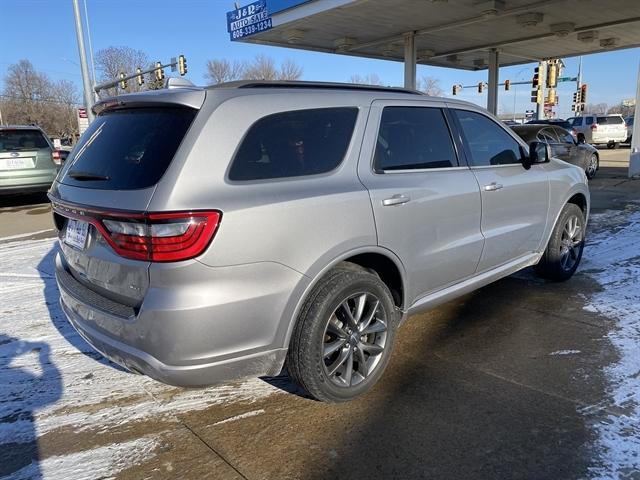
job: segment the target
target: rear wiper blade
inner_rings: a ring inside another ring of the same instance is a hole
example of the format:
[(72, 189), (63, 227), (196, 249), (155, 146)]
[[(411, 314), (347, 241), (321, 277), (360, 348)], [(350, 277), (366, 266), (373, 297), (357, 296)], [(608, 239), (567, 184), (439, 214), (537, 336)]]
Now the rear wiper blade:
[(99, 181), (105, 181), (110, 179), (110, 177), (102, 175), (89, 172), (77, 171), (72, 171), (67, 173), (68, 176), (76, 180), (83, 181), (90, 181), (94, 180)]

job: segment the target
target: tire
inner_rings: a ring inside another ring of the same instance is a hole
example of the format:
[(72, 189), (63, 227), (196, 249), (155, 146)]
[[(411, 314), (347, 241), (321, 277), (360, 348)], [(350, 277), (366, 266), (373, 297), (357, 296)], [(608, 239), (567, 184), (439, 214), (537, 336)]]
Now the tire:
[(589, 158), (588, 164), (585, 172), (588, 179), (592, 179), (596, 174), (599, 168), (599, 159), (597, 154), (593, 153)]
[(572, 277), (577, 269), (581, 259), (584, 247), (585, 229), (585, 221), (583, 211), (576, 204), (566, 204), (563, 209), (553, 230), (548, 244), (539, 262), (534, 268), (537, 274), (543, 278), (554, 281), (565, 281)]
[(610, 149), (617, 149), (619, 144), (616, 142), (610, 142), (608, 143), (607, 144), (607, 148)]
[[(390, 358), (399, 316), (390, 291), (377, 275), (353, 264), (345, 263), (332, 269), (311, 292), (299, 314), (292, 336), (287, 355), (287, 368), (293, 379), (314, 398), (321, 401), (338, 403), (352, 400), (372, 388), (382, 375)], [(354, 330), (354, 322), (350, 323), (346, 308), (348, 308), (359, 327), (359, 333)], [(363, 306), (358, 316), (358, 304)], [(362, 331), (371, 331), (362, 336)]]

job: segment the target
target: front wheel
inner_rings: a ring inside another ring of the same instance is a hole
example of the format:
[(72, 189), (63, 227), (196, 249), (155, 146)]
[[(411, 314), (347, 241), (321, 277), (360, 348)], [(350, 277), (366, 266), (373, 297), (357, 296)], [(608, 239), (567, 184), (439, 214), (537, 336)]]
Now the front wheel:
[(534, 268), (537, 274), (543, 278), (555, 281), (564, 281), (572, 277), (577, 269), (583, 254), (585, 234), (585, 218), (581, 209), (576, 204), (566, 204), (562, 211), (555, 226), (546, 249), (539, 262)]
[(592, 179), (596, 174), (599, 167), (599, 160), (598, 156), (594, 153), (589, 158), (586, 170), (586, 175), (588, 179)]
[(342, 402), (350, 400), (368, 391), (380, 378), (390, 358), (398, 320), (398, 316), (390, 291), (377, 275), (353, 264), (345, 264), (332, 269), (312, 291), (300, 313), (293, 333), (287, 356), (287, 367), (294, 380), (316, 399), (329, 402)]

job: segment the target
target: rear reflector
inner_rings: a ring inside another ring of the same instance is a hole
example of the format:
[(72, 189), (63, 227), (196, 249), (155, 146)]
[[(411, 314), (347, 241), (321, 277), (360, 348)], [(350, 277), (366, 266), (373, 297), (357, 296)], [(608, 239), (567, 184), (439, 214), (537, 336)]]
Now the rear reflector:
[(222, 214), (218, 211), (197, 211), (158, 213), (143, 213), (107, 212), (91, 210), (69, 209), (54, 204), (54, 209), (63, 216), (77, 218), (90, 223), (95, 226), (115, 252), (124, 258), (157, 262), (172, 262), (190, 259), (202, 254), (211, 242), (219, 226)]

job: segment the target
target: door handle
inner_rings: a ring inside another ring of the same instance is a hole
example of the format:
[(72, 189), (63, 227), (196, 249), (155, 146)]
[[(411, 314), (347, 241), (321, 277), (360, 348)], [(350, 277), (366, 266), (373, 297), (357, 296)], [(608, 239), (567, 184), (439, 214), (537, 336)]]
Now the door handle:
[(503, 188), (503, 185), (495, 182), (490, 183), (492, 184), (486, 185), (484, 186), (484, 190), (488, 192), (491, 191), (495, 191)]
[(407, 196), (402, 194), (396, 194), (389, 198), (383, 200), (382, 202), (383, 206), (391, 206), (402, 205), (407, 203), (410, 201), (410, 197)]

